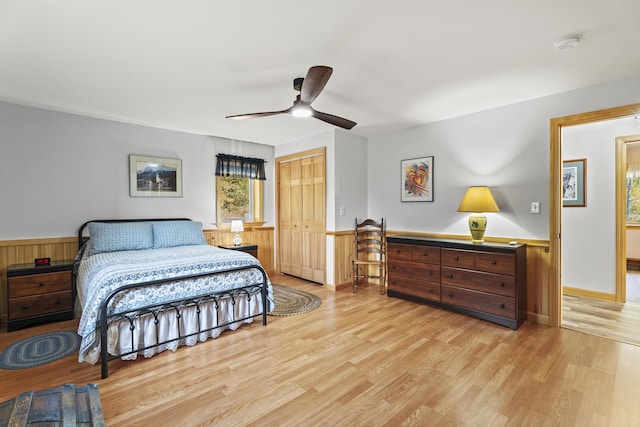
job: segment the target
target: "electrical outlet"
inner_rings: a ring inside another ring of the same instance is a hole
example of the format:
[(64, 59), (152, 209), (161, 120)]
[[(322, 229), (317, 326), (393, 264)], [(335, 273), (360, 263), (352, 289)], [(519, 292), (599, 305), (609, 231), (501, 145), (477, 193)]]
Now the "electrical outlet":
[(539, 214), (540, 212), (540, 202), (531, 202), (531, 206), (530, 213), (533, 214)]
[(341, 216), (345, 216), (345, 207), (340, 207), (339, 211), (339, 215)]

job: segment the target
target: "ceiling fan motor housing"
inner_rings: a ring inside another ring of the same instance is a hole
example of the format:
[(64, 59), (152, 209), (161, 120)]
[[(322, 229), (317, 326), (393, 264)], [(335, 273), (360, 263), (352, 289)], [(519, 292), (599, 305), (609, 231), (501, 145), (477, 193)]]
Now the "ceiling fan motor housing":
[(302, 83), (303, 85), (304, 78), (300, 77), (293, 79), (293, 86), (294, 90), (299, 91), (297, 92), (301, 91)]

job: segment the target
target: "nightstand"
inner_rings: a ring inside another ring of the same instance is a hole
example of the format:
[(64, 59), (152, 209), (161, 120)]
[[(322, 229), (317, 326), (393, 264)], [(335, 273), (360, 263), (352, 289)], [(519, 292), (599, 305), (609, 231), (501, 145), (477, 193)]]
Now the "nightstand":
[(258, 246), (256, 245), (248, 244), (244, 244), (239, 246), (229, 245), (218, 245), (218, 247), (226, 249), (243, 251), (244, 252), (248, 253), (256, 258), (257, 258), (257, 254)]
[(34, 324), (51, 321), (69, 320), (74, 318), (73, 301), (75, 297), (72, 282), (72, 273), (73, 261), (69, 260), (62, 261), (52, 261), (50, 265), (36, 267), (32, 264), (18, 264), (9, 266), (7, 270), (7, 292), (8, 322), (7, 331), (13, 331)]

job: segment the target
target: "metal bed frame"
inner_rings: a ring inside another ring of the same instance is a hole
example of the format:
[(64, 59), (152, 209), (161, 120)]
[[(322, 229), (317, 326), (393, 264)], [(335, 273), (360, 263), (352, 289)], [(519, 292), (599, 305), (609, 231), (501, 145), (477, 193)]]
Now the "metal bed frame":
[[(164, 279), (126, 285), (111, 292), (100, 305), (100, 317), (96, 322), (96, 328), (100, 330), (101, 358), (101, 374), (103, 379), (108, 378), (108, 361), (132, 354), (221, 328), (256, 317), (262, 316), (262, 324), (267, 325), (267, 307), (268, 281), (266, 271), (259, 265), (252, 266), (240, 267), (219, 271)], [(206, 294), (159, 304), (149, 305), (114, 314), (108, 314), (108, 307), (111, 301), (121, 293), (133, 289), (159, 285), (164, 283), (184, 281), (209, 276), (213, 276), (236, 271), (253, 270), (258, 270), (262, 276), (262, 280), (258, 283), (252, 283), (229, 290)], [(187, 334), (180, 330), (180, 322), (176, 322), (177, 337), (160, 342), (159, 337), (159, 324), (158, 315), (163, 312), (171, 311), (175, 312), (176, 319), (180, 319), (185, 308), (196, 307), (198, 331)], [(220, 324), (217, 312), (221, 299), (229, 299), (234, 307), (239, 298), (246, 298), (248, 302), (253, 298), (257, 297), (259, 292), (262, 303), (262, 312), (257, 314), (236, 319)], [(129, 324), (132, 350), (115, 355), (109, 354), (107, 344), (108, 328), (111, 323), (127, 320)], [(156, 344), (134, 349), (134, 340), (135, 320), (153, 315), (156, 337)], [(79, 251), (87, 239), (83, 235), (84, 230), (89, 223), (94, 222), (114, 223), (123, 222), (147, 222), (189, 220), (184, 218), (163, 218), (161, 219), (149, 219), (95, 220), (85, 222), (78, 231), (78, 243)], [(201, 330), (200, 321), (201, 306), (206, 303), (215, 304), (216, 312), (215, 326)], [(75, 292), (79, 260), (75, 260), (73, 271), (73, 287)]]

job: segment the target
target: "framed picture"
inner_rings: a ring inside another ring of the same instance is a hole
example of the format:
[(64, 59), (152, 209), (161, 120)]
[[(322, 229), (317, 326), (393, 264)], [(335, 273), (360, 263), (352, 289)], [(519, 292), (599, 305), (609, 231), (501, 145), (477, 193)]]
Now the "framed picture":
[(434, 200), (433, 187), (433, 168), (434, 156), (405, 160), (401, 160), (401, 195), (401, 202), (431, 202)]
[(586, 207), (586, 159), (564, 160), (563, 165), (562, 197), (563, 207)]
[(130, 171), (130, 197), (182, 197), (182, 161), (178, 159), (130, 155), (129, 157)]

